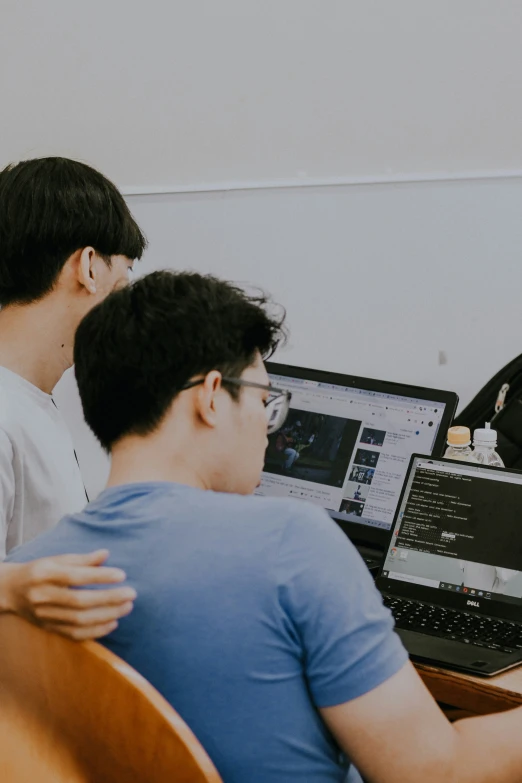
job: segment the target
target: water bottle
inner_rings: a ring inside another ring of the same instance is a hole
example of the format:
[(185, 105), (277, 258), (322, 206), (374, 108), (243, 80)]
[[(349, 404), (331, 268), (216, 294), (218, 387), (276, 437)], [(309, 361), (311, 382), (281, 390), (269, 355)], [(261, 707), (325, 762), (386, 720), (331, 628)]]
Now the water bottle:
[(468, 427), (458, 426), (453, 426), (448, 431), (447, 442), (448, 446), (444, 455), (445, 458), (449, 459), (475, 462), (477, 461), (471, 446), (471, 434)]
[(492, 429), (489, 423), (485, 423), (485, 428), (475, 430), (473, 440), (473, 454), (476, 461), (482, 464), (500, 467), (504, 467), (504, 463), (496, 451), (497, 441), (497, 435), (496, 431)]

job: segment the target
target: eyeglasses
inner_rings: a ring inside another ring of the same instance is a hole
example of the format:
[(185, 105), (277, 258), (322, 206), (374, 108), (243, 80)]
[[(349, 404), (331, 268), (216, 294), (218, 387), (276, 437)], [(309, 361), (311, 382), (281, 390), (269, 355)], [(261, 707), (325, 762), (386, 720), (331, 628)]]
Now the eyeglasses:
[[(261, 389), (270, 392), (270, 397), (263, 401), (265, 408), (267, 419), (267, 434), (272, 434), (282, 427), (288, 415), (292, 395), (290, 391), (279, 389), (274, 387), (236, 378), (222, 377), (222, 381), (224, 385), (234, 385), (240, 387), (247, 387)], [(180, 391), (188, 390), (204, 383), (205, 379), (203, 378), (198, 380), (192, 381), (183, 386)]]

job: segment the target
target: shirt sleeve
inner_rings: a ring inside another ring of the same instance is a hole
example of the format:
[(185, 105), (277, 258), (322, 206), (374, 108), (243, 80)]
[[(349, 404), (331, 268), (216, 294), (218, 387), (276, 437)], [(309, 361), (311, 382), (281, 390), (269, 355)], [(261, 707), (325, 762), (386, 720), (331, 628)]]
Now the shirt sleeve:
[(277, 577), (280, 605), (300, 645), (306, 676), (312, 697), (317, 707), (325, 707), (343, 703), (371, 691), (399, 671), (409, 657), (394, 629), (393, 617), (386, 608), (369, 572), (357, 550), (332, 519), (322, 509), (303, 503), (303, 508), (295, 511), (287, 523), (280, 546)]
[(15, 484), (13, 464), (13, 450), (11, 442), (6, 433), (0, 428), (0, 561), (6, 558), (6, 551), (8, 527), (13, 515), (15, 492)]

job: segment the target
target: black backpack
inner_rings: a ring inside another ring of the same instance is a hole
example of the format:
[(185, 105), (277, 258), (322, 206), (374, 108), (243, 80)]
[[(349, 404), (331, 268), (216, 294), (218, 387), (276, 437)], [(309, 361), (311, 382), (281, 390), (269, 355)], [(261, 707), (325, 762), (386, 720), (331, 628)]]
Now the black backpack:
[(454, 424), (469, 427), (472, 433), (474, 429), (484, 427), (485, 423), (489, 421), (498, 434), (498, 443), (497, 450), (506, 467), (522, 468), (522, 353), (506, 365), (491, 379), (485, 385), (455, 420)]

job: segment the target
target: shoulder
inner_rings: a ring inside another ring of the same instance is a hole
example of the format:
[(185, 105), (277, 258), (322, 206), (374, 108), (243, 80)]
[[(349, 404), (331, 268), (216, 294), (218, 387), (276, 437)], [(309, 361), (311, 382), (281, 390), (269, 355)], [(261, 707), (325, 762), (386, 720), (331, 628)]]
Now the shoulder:
[(254, 495), (250, 496), (244, 496), (221, 493), (212, 493), (217, 505), (220, 505), (242, 518), (248, 517), (251, 523), (266, 526), (267, 523), (283, 528), (293, 524), (299, 525), (301, 529), (321, 529), (332, 524), (332, 520), (324, 509), (306, 501), (288, 498), (279, 498)]
[(0, 430), (7, 431), (15, 413), (12, 397), (0, 383)]
[(0, 434), (7, 438), (12, 442), (16, 442), (21, 438), (25, 420), (27, 416), (27, 412), (21, 404), (19, 399), (12, 392), (8, 387), (4, 387), (0, 382)]
[(347, 561), (360, 558), (352, 543), (326, 511), (321, 507), (307, 501), (283, 498), (229, 496), (221, 501), (226, 505), (230, 518), (248, 523), (243, 526), (249, 537), (270, 538), (278, 543), (275, 553), (278, 563), (284, 563), (293, 560), (304, 564), (311, 561), (323, 564), (327, 561), (341, 561), (345, 568)]
[(3, 461), (7, 460), (11, 461), (14, 457), (13, 434), (13, 427), (5, 425), (0, 415), (0, 460)]
[(201, 491), (198, 496), (191, 498), (191, 512), (196, 513), (199, 519), (206, 517), (219, 527), (223, 536), (233, 536), (236, 545), (240, 545), (240, 541), (248, 542), (253, 551), (273, 545), (272, 553), (278, 558), (282, 549), (292, 549), (309, 550), (314, 547), (317, 541), (334, 538), (338, 547), (350, 542), (323, 508), (303, 500), (252, 495), (248, 496)]

